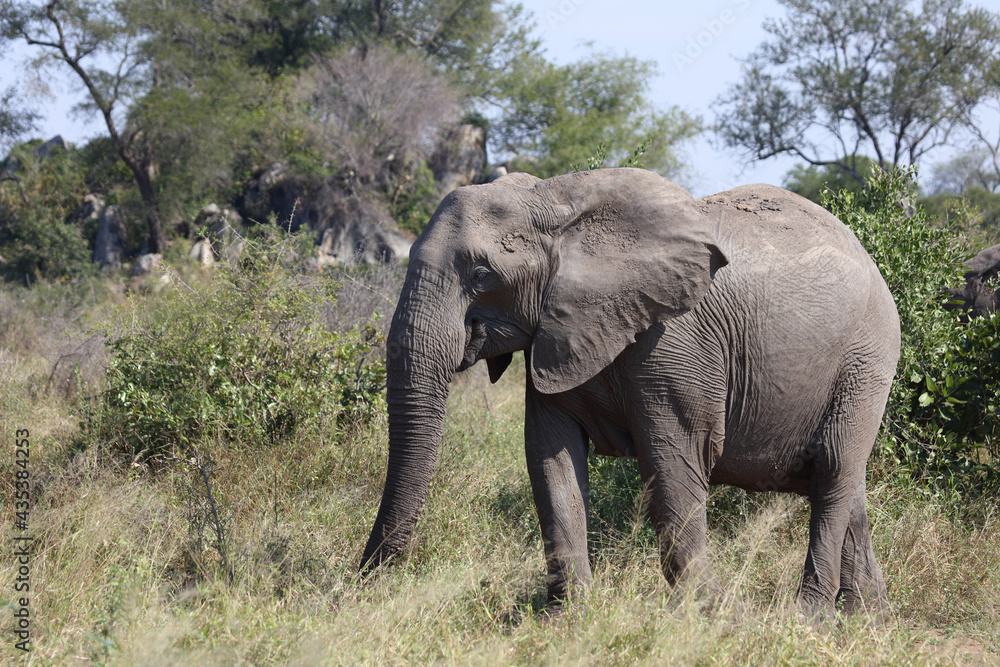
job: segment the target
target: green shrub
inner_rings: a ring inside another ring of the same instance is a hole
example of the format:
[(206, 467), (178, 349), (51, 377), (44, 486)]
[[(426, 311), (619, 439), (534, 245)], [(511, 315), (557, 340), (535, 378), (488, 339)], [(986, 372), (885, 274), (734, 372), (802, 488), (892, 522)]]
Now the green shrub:
[(370, 324), (345, 332), (329, 331), (323, 323), (323, 309), (336, 297), (337, 283), (317, 275), (307, 276), (297, 272), (294, 245), (303, 241), (271, 229), (262, 240), (247, 239), (239, 261), (221, 265), (207, 286), (190, 286), (173, 277), (174, 284), (159, 303), (133, 300), (105, 328), (111, 358), (107, 372), (107, 387), (95, 425), (95, 435), (116, 451), (140, 458), (197, 452), (200, 445), (259, 446), (284, 441), (310, 429), (330, 427), (342, 413), (365, 420), (381, 407), (384, 374), (380, 362), (370, 360), (372, 350), (381, 343), (380, 332)]
[(0, 276), (7, 280), (29, 284), (43, 278), (53, 279), (82, 277), (94, 273), (88, 246), (79, 226), (66, 223), (85, 196), (84, 169), (75, 151), (54, 150), (51, 158), (39, 159), (31, 154), (32, 144), (25, 144), (11, 153), (20, 166), (12, 179), (0, 182), (0, 260)]
[(642, 484), (636, 459), (601, 456), (591, 453), (588, 460), (590, 494), (589, 503), (591, 532), (590, 543), (595, 550), (626, 540), (626, 544), (651, 547), (656, 545), (651, 522), (642, 497)]
[(915, 477), (967, 486), (979, 484), (990, 471), (979, 464), (986, 462), (997, 427), (997, 392), (1000, 387), (1000, 358), (996, 319), (983, 319), (962, 327), (955, 314), (944, 310), (944, 288), (962, 284), (962, 262), (969, 254), (959, 233), (964, 221), (954, 218), (945, 225), (933, 225), (923, 206), (913, 206), (916, 170), (873, 171), (863, 192), (827, 192), (822, 203), (854, 231), (881, 271), (896, 302), (901, 322), (901, 349), (899, 366), (887, 408), (880, 453)]
[(956, 208), (965, 214), (961, 218), (966, 224), (966, 232), (974, 242), (973, 248), (986, 247), (1000, 242), (1000, 193), (992, 192), (979, 186), (970, 186), (960, 194), (943, 192), (924, 199), (930, 219), (947, 219), (954, 216)]
[(418, 236), (428, 222), (441, 200), (433, 174), (424, 161), (411, 170), (406, 170), (395, 179), (386, 195), (390, 203), (390, 212), (400, 228)]

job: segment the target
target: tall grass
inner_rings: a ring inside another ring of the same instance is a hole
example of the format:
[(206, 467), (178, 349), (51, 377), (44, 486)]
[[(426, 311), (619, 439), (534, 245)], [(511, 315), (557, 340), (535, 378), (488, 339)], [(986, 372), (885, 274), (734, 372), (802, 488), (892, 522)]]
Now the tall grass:
[[(869, 489), (869, 510), (877, 555), (887, 577), (893, 614), (880, 620), (861, 615), (838, 620), (832, 627), (811, 627), (799, 621), (792, 602), (806, 553), (808, 505), (800, 499), (776, 495), (760, 497), (713, 489), (709, 554), (730, 602), (711, 614), (683, 589), (672, 591), (665, 582), (648, 528), (633, 498), (595, 506), (591, 523), (595, 581), (584, 602), (555, 620), (538, 613), (544, 601), (544, 560), (523, 454), (523, 362), (517, 361), (497, 385), (492, 385), (478, 365), (454, 380), (437, 472), (410, 547), (397, 563), (366, 582), (355, 571), (382, 492), (387, 450), (385, 414), (320, 432), (306, 431), (273, 446), (231, 448), (206, 442), (215, 459), (210, 485), (226, 538), (226, 565), (205, 522), (205, 486), (198, 470), (183, 464), (152, 473), (110, 453), (100, 442), (84, 442), (75, 426), (81, 398), (100, 388), (100, 373), (82, 374), (83, 391), (43, 391), (41, 379), (83, 327), (38, 325), (43, 307), (32, 294), (2, 287), (0, 310), (19, 325), (0, 328), (0, 376), (4, 437), (23, 423), (47, 425), (33, 444), (35, 558), (32, 564), (33, 651), (25, 658), (6, 640), (2, 661), (35, 664), (630, 664), (996, 664), (1000, 645), (1000, 521), (992, 503), (926, 495), (896, 476), (878, 476)], [(355, 299), (387, 300), (393, 279), (374, 275), (357, 277)], [(98, 306), (84, 299), (65, 305), (53, 322), (82, 322)], [(14, 562), (0, 558), (0, 606), (11, 604)], [(9, 544), (12, 511), (5, 504), (0, 539)], [(353, 317), (344, 310), (326, 313), (332, 323)], [(611, 495), (615, 488), (597, 486), (594, 494)]]

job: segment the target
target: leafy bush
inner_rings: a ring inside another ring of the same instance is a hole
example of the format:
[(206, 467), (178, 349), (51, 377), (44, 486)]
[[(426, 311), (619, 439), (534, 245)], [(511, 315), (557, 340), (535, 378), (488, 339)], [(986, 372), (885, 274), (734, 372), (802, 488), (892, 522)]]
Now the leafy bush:
[(854, 231), (881, 271), (896, 302), (901, 322), (901, 349), (899, 367), (887, 407), (881, 452), (916, 477), (962, 484), (978, 483), (989, 470), (979, 465), (992, 447), (995, 464), (996, 450), (991, 440), (997, 429), (997, 393), (1000, 388), (1000, 341), (995, 318), (982, 319), (962, 327), (955, 314), (943, 310), (943, 289), (962, 283), (962, 262), (969, 254), (958, 231), (965, 225), (955, 218), (943, 226), (933, 226), (923, 206), (913, 207), (916, 172), (912, 170), (873, 171), (863, 192), (827, 192), (822, 203)]
[(936, 194), (924, 200), (931, 220), (939, 218), (946, 219), (954, 215), (956, 208), (963, 211), (973, 209), (971, 213), (962, 218), (966, 225), (965, 232), (971, 239), (970, 247), (986, 247), (1000, 242), (1000, 193), (995, 193), (978, 186), (970, 186), (960, 194), (945, 192)]
[(160, 304), (132, 300), (105, 329), (111, 356), (101, 411), (95, 422), (96, 435), (114, 450), (142, 459), (194, 452), (199, 445), (260, 446), (288, 439), (308, 429), (328, 427), (339, 413), (366, 420), (380, 408), (384, 374), (380, 362), (370, 360), (372, 350), (380, 344), (380, 331), (370, 325), (345, 332), (329, 331), (323, 324), (323, 310), (336, 296), (337, 284), (320, 276), (306, 276), (297, 272), (294, 244), (304, 242), (302, 238), (282, 238), (272, 226), (262, 240), (247, 239), (241, 256), (236, 262), (219, 266), (213, 280), (201, 288), (176, 279)]
[(36, 282), (42, 278), (81, 277), (93, 272), (88, 246), (79, 226), (66, 223), (85, 195), (84, 170), (75, 151), (54, 150), (51, 157), (40, 159), (31, 153), (34, 142), (19, 147), (10, 155), (20, 165), (9, 179), (0, 182), (0, 273), (7, 280), (18, 282)]
[(593, 549), (602, 549), (625, 538), (633, 545), (655, 546), (656, 542), (642, 495), (642, 484), (636, 459), (599, 456), (591, 453), (588, 460), (590, 490), (589, 501), (591, 533), (590, 544)]
[(400, 228), (417, 235), (421, 233), (440, 202), (441, 198), (434, 180), (433, 174), (425, 162), (421, 161), (411, 172), (402, 173), (386, 194), (390, 204), (390, 213)]

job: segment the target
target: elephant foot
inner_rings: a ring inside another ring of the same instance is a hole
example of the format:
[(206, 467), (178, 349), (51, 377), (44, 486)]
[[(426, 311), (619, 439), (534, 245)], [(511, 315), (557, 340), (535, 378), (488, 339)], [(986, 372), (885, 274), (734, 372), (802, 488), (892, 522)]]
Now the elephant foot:
[(876, 591), (871, 595), (861, 596), (853, 589), (842, 589), (837, 595), (837, 609), (845, 615), (864, 614), (874, 621), (885, 621), (891, 616), (891, 608), (887, 599)]
[(586, 593), (589, 581), (565, 581), (549, 585), (544, 606), (538, 612), (539, 621), (546, 622), (562, 618), (576, 609), (582, 609), (585, 604)]
[(690, 590), (694, 601), (701, 613), (710, 616), (716, 616), (723, 612), (729, 605), (729, 597), (715, 579), (708, 580), (688, 580), (675, 586), (682, 591), (686, 589)]
[(549, 603), (538, 612), (535, 617), (537, 622), (541, 625), (549, 625), (562, 620), (568, 615), (567, 605), (561, 602), (558, 601)]
[(829, 630), (834, 624), (837, 617), (837, 613), (833, 606), (824, 601), (817, 601), (800, 598), (797, 603), (798, 612), (797, 617), (798, 621), (801, 625), (808, 626), (818, 630)]
[(558, 599), (549, 599), (545, 606), (538, 611), (535, 617), (538, 623), (545, 625), (560, 622), (585, 608), (585, 602), (578, 596), (572, 600)]
[(701, 613), (710, 616), (718, 616), (726, 614), (732, 611), (741, 612), (743, 607), (733, 594), (728, 593), (719, 583), (710, 570), (706, 569), (693, 573), (689, 570), (673, 584), (674, 597), (679, 602), (689, 600), (695, 604)]

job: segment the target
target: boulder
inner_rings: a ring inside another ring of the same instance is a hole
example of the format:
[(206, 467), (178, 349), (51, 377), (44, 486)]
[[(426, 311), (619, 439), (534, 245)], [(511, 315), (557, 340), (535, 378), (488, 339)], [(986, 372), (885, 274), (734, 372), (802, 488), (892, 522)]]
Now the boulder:
[[(242, 199), (241, 213), (250, 220), (265, 220), (272, 212), (282, 228), (296, 233), (304, 227), (312, 232), (319, 245), (317, 259), (310, 263), (319, 270), (328, 265), (338, 263), (391, 263), (400, 260), (408, 255), (411, 239), (399, 231), (394, 221), (374, 203), (347, 191), (339, 178), (292, 175), (274, 165), (249, 184)], [(269, 187), (263, 187), (262, 182), (272, 183)]]
[(133, 268), (132, 273), (133, 277), (140, 277), (145, 276), (151, 273), (157, 268), (162, 265), (163, 257), (160, 253), (149, 253), (141, 256), (137, 259)]
[(437, 147), (427, 163), (439, 185), (442, 196), (459, 187), (476, 183), (487, 164), (487, 158), (485, 140), (485, 130), (481, 127), (469, 124), (460, 124), (451, 129)]
[[(69, 151), (69, 145), (61, 135), (56, 136), (41, 144), (32, 149), (32, 155), (35, 159), (42, 160), (50, 158), (55, 150), (60, 149), (64, 151)], [(8, 155), (1, 164), (5, 165), (2, 171), (0, 169), (0, 176), (9, 176), (14, 174), (20, 167), (19, 163)]]
[(320, 239), (317, 268), (321, 270), (324, 265), (339, 263), (362, 263), (371, 265), (398, 261), (408, 256), (411, 242), (398, 233), (390, 230), (393, 222), (370, 203), (357, 197), (349, 197), (341, 200), (338, 213), (323, 230)]
[(275, 162), (249, 183), (242, 194), (242, 203), (241, 208), (244, 215), (251, 218), (256, 218), (257, 222), (264, 221), (269, 210), (271, 192), (283, 181), (292, 175), (290, 170), (279, 162)]
[(188, 254), (189, 259), (203, 266), (212, 266), (215, 262), (214, 251), (213, 253), (211, 242), (207, 240), (198, 240), (192, 247)]
[(210, 244), (215, 259), (221, 259), (228, 260), (239, 255), (243, 245), (243, 219), (232, 207), (226, 206), (220, 207), (216, 204), (212, 203), (202, 208), (195, 220), (194, 229), (207, 228), (207, 240)]
[(47, 159), (51, 157), (54, 150), (58, 149), (65, 152), (69, 151), (69, 145), (61, 135), (57, 135), (44, 143), (34, 148), (32, 152), (34, 156), (40, 159)]
[(104, 199), (98, 195), (94, 194), (88, 194), (84, 196), (83, 201), (77, 208), (67, 221), (67, 223), (82, 227), (90, 222), (98, 220), (106, 207), (106, 203)]
[(99, 265), (102, 270), (119, 268), (127, 239), (124, 216), (117, 205), (105, 206), (99, 215), (93, 260)]

